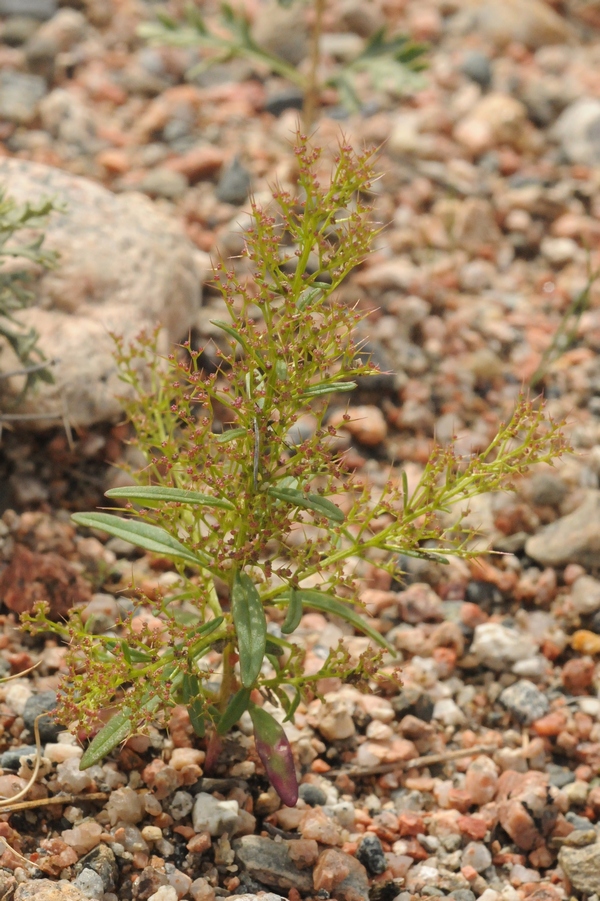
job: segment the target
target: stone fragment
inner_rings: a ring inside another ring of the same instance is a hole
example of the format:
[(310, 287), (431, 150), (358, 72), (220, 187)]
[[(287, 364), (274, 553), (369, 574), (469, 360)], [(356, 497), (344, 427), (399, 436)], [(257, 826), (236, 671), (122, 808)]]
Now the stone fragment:
[(493, 670), (501, 671), (512, 667), (516, 662), (529, 659), (535, 655), (536, 647), (529, 636), (519, 631), (505, 627), (497, 623), (483, 623), (475, 627), (474, 637), (471, 647), (471, 653), (485, 666)]
[(529, 725), (536, 720), (544, 716), (549, 711), (549, 702), (545, 694), (538, 689), (536, 685), (528, 680), (522, 679), (505, 689), (500, 695), (499, 700), (505, 706), (518, 722), (524, 725)]
[(341, 851), (333, 849), (329, 849), (322, 852), (314, 872), (314, 887), (317, 892), (323, 890), (330, 893), (330, 897), (334, 898), (338, 901), (364, 901), (369, 895), (369, 880), (364, 866), (355, 858)]
[(225, 834), (232, 834), (237, 827), (239, 806), (237, 801), (222, 801), (205, 792), (201, 792), (196, 797), (192, 813), (192, 820), (194, 829), (197, 833), (207, 832), (212, 836), (219, 836)]
[(550, 130), (550, 137), (559, 143), (564, 155), (570, 163), (577, 163), (587, 165), (597, 165), (600, 161), (600, 100), (590, 97), (580, 97), (565, 108)]
[(457, 141), (476, 153), (484, 152), (499, 143), (505, 143), (518, 149), (522, 146), (527, 118), (527, 110), (524, 104), (507, 94), (499, 93), (490, 93), (481, 98), (466, 116), (459, 121), (454, 130), (454, 135)]
[(275, 0), (270, 0), (266, 4), (261, 4), (259, 13), (252, 26), (252, 37), (260, 47), (282, 58), (292, 65), (297, 66), (304, 58), (307, 52), (308, 44), (308, 30), (305, 12), (301, 5), (295, 4), (289, 7), (282, 6)]
[(86, 820), (76, 825), (70, 830), (64, 830), (62, 834), (62, 839), (76, 851), (79, 856), (86, 854), (98, 845), (104, 828), (98, 823), (92, 820)]
[(107, 844), (101, 843), (79, 859), (74, 871), (79, 872), (85, 869), (90, 869), (99, 875), (102, 881), (105, 892), (114, 891), (117, 884), (118, 876), (118, 868), (114, 852)]
[(90, 899), (90, 901), (102, 901), (105, 893), (103, 883), (101, 878), (93, 869), (84, 868), (74, 881), (73, 885), (82, 891), (86, 898)]
[(474, 0), (475, 20), (472, 24), (474, 30), (480, 32), (495, 43), (497, 47), (502, 48), (512, 42), (518, 42), (534, 50), (546, 45), (568, 43), (573, 37), (573, 32), (567, 21), (542, 0)]
[(479, 807), (493, 800), (496, 790), (498, 782), (498, 768), (492, 759), (487, 756), (482, 755), (477, 757), (469, 764), (465, 777), (465, 782), (464, 787), (471, 797), (473, 804)]
[(10, 70), (0, 71), (0, 118), (22, 126), (30, 125), (34, 120), (38, 110), (38, 105), (46, 93), (46, 84), (44, 79), (39, 76)]
[(14, 897), (14, 901), (89, 901), (89, 898), (77, 887), (65, 880), (56, 881), (45, 879), (37, 879), (20, 884), (17, 888)]
[(324, 791), (317, 785), (310, 783), (304, 783), (299, 786), (299, 797), (307, 804), (312, 807), (325, 805), (327, 802), (327, 797)]
[(597, 842), (581, 848), (569, 847), (562, 847), (559, 852), (558, 859), (559, 863), (574, 889), (587, 895), (592, 895), (600, 892), (600, 843)]
[(462, 854), (461, 863), (461, 867), (472, 867), (477, 873), (481, 873), (491, 865), (492, 861), (492, 856), (486, 845), (480, 842), (469, 842), (464, 849)]
[(144, 815), (143, 799), (131, 788), (127, 786), (112, 792), (106, 806), (106, 811), (113, 826), (119, 823), (135, 824), (139, 822), (143, 819)]
[[(50, 713), (55, 710), (57, 703), (57, 696), (55, 691), (47, 690), (31, 696), (24, 707), (23, 716), (25, 726), (33, 735), (35, 720), (41, 714)], [(58, 736), (65, 729), (48, 714), (39, 719), (37, 725), (42, 743), (49, 742), (55, 742)]]
[(0, 0), (0, 16), (17, 16), (29, 17), (41, 20), (48, 20), (56, 13), (57, 7), (57, 0)]
[(571, 513), (542, 528), (539, 532), (528, 539), (525, 545), (526, 554), (542, 566), (558, 567), (565, 566), (570, 563), (577, 563), (588, 569), (594, 569), (597, 565), (598, 557), (600, 553), (600, 490), (589, 490), (583, 502)]
[(574, 609), (579, 614), (585, 616), (593, 614), (600, 610), (600, 581), (592, 576), (584, 575), (576, 579), (571, 588), (571, 597)]
[(288, 845), (283, 842), (276, 842), (269, 838), (253, 835), (248, 835), (234, 841), (232, 845), (242, 868), (253, 878), (268, 886), (283, 890), (287, 890), (294, 887), (302, 893), (311, 892), (313, 888), (313, 879), (310, 871), (299, 869), (290, 856)]
[(387, 434), (387, 425), (383, 414), (379, 408), (373, 405), (364, 405), (335, 411), (328, 420), (328, 424), (346, 431), (362, 444), (369, 447), (379, 445), (385, 438)]
[(322, 736), (328, 741), (334, 742), (347, 739), (355, 734), (355, 725), (349, 709), (348, 703), (343, 699), (328, 695), (317, 713), (317, 727)]
[[(119, 377), (111, 331), (132, 339), (145, 327), (149, 332), (160, 322), (164, 328), (160, 341), (162, 351), (188, 333), (196, 318), (200, 304), (203, 275), (202, 254), (183, 236), (180, 226), (141, 195), (125, 194), (117, 196), (91, 181), (39, 164), (15, 158), (0, 158), (0, 181), (16, 202), (22, 203), (52, 196), (65, 205), (65, 212), (51, 215), (46, 229), (45, 249), (58, 251), (60, 262), (55, 270), (37, 274), (32, 284), (36, 305), (20, 313), (23, 324), (36, 328), (40, 336), (39, 347), (49, 359), (58, 360), (53, 367), (54, 384), (39, 383), (20, 401), (19, 412), (41, 416), (26, 425), (33, 429), (49, 428), (53, 423), (43, 415), (66, 416), (73, 425), (84, 427), (96, 422), (113, 420), (120, 415), (120, 402), (116, 399), (124, 390)], [(18, 369), (17, 360), (2, 352), (2, 369)], [(6, 393), (17, 398), (23, 385), (12, 378)]]
[(250, 174), (237, 157), (222, 171), (216, 190), (216, 196), (222, 202), (238, 206), (242, 204), (246, 201), (251, 185), (251, 179)]
[(370, 833), (366, 833), (361, 840), (356, 853), (356, 858), (366, 869), (372, 875), (379, 875), (385, 871), (387, 867), (387, 862), (381, 841), (377, 835)]
[(315, 840), (321, 844), (337, 846), (342, 843), (341, 830), (337, 822), (331, 818), (320, 808), (310, 808), (301, 814), (298, 828), (303, 838)]

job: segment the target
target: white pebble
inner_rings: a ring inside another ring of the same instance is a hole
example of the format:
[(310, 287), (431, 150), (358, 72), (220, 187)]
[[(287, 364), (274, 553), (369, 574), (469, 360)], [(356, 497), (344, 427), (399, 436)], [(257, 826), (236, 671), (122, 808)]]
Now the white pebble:
[(436, 720), (447, 726), (459, 726), (466, 723), (466, 718), (464, 714), (453, 700), (449, 698), (445, 698), (435, 702), (432, 717)]
[(167, 886), (160, 886), (158, 890), (149, 897), (148, 901), (178, 901), (177, 890), (170, 885)]

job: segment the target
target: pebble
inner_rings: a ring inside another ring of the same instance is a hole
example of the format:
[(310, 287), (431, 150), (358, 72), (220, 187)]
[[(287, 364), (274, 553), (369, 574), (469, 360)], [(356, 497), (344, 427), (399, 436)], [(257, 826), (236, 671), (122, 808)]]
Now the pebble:
[(510, 670), (516, 662), (526, 660), (534, 656), (536, 649), (529, 636), (516, 630), (507, 628), (498, 623), (491, 622), (477, 625), (474, 631), (474, 637), (470, 651), (484, 666), (496, 671)]
[(492, 861), (492, 856), (486, 845), (480, 842), (469, 842), (465, 847), (462, 853), (461, 862), (461, 867), (472, 867), (477, 873), (481, 873), (491, 865)]
[[(26, 758), (35, 757), (36, 753), (36, 745), (31, 746), (25, 746), (18, 748), (10, 749), (4, 752), (0, 756), (0, 767), (4, 770), (18, 771), (20, 766), (20, 760), (24, 757)], [(45, 757), (45, 748), (44, 755)]]
[(329, 849), (322, 852), (314, 871), (314, 887), (317, 892), (324, 891), (340, 901), (363, 901), (369, 895), (369, 882), (366, 870), (359, 860), (341, 851), (333, 849)]
[(328, 423), (337, 429), (342, 429), (348, 432), (360, 443), (368, 447), (375, 447), (383, 442), (387, 434), (387, 425), (383, 414), (379, 408), (371, 405), (352, 407), (335, 411), (329, 418)]
[(291, 858), (288, 846), (283, 842), (276, 842), (272, 839), (254, 835), (248, 835), (234, 841), (232, 847), (241, 866), (252, 878), (267, 886), (284, 890), (295, 888), (301, 892), (311, 892), (313, 887), (313, 881), (311, 872), (299, 868)]
[(151, 895), (148, 901), (178, 901), (178, 894), (175, 888), (171, 886), (160, 886), (156, 892)]
[(231, 164), (223, 169), (216, 190), (216, 196), (222, 202), (238, 206), (242, 204), (246, 201), (251, 185), (251, 175), (236, 156)]
[(600, 843), (594, 843), (582, 848), (562, 847), (559, 852), (558, 857), (559, 863), (572, 886), (577, 891), (589, 895), (600, 892)]
[(506, 688), (501, 694), (499, 700), (509, 711), (519, 723), (528, 725), (544, 716), (549, 710), (549, 702), (545, 694), (538, 689), (532, 682), (523, 679)]
[(192, 812), (192, 820), (194, 829), (196, 833), (206, 832), (213, 836), (217, 836), (234, 833), (238, 823), (239, 806), (237, 800), (221, 801), (203, 791), (196, 795)]
[(89, 897), (82, 892), (81, 889), (63, 879), (57, 882), (45, 879), (36, 879), (33, 881), (23, 883), (17, 887), (14, 896), (14, 901), (88, 901)]
[(386, 857), (380, 840), (377, 835), (367, 833), (361, 840), (356, 852), (356, 858), (366, 869), (372, 875), (379, 875), (385, 871), (387, 867)]
[[(31, 696), (26, 703), (22, 714), (25, 727), (33, 734), (35, 721), (38, 715), (55, 710), (57, 703), (57, 696), (55, 691), (47, 690)], [(51, 717), (46, 715), (40, 717), (37, 724), (42, 743), (55, 742), (64, 727), (58, 723)]]
[(83, 894), (86, 898), (93, 899), (97, 901), (102, 901), (105, 891), (103, 882), (100, 876), (92, 869), (84, 868), (81, 872), (75, 879), (73, 883)]
[(31, 124), (37, 115), (39, 103), (46, 93), (47, 86), (45, 80), (39, 76), (5, 70), (0, 73), (0, 118), (22, 126)]
[(579, 564), (588, 569), (593, 568), (600, 549), (600, 491), (589, 490), (581, 504), (571, 513), (546, 526), (526, 541), (525, 550), (528, 556), (544, 566), (560, 567), (572, 563)]
[(585, 616), (593, 614), (600, 610), (600, 581), (588, 575), (583, 575), (576, 579), (571, 588), (571, 596), (574, 609), (579, 614)]
[(304, 783), (299, 786), (299, 797), (308, 805), (312, 807), (321, 806), (325, 805), (327, 802), (327, 797), (324, 791), (318, 786), (311, 783)]

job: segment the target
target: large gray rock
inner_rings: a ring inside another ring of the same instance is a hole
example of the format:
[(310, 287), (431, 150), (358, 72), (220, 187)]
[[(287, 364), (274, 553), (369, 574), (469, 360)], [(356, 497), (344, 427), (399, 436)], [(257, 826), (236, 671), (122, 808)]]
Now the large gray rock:
[[(18, 315), (26, 326), (34, 326), (40, 335), (39, 345), (47, 358), (58, 360), (53, 368), (54, 384), (38, 383), (19, 405), (19, 413), (40, 415), (25, 425), (38, 431), (55, 423), (47, 415), (60, 414), (76, 427), (117, 419), (122, 410), (116, 396), (124, 394), (118, 375), (111, 332), (130, 340), (142, 331), (162, 325), (161, 351), (188, 334), (200, 307), (205, 258), (187, 239), (176, 222), (157, 209), (149, 199), (137, 194), (115, 195), (91, 181), (43, 165), (16, 159), (0, 159), (0, 185), (19, 203), (50, 196), (66, 205), (66, 212), (52, 214), (47, 227), (45, 247), (59, 252), (59, 264), (54, 271), (38, 273), (32, 286), (36, 299), (35, 305)], [(1, 346), (0, 371), (11, 371), (19, 366), (8, 348)], [(16, 397), (22, 386), (19, 379), (10, 380), (8, 393)]]
[(600, 99), (589, 97), (582, 97), (569, 105), (561, 114), (552, 128), (550, 133), (552, 138), (559, 143), (563, 153), (570, 163), (589, 165), (596, 165), (600, 163)]
[(587, 568), (596, 568), (600, 563), (600, 491), (590, 490), (584, 502), (571, 513), (550, 524), (527, 540), (525, 550), (528, 556), (544, 566), (564, 566), (570, 563), (577, 563)]

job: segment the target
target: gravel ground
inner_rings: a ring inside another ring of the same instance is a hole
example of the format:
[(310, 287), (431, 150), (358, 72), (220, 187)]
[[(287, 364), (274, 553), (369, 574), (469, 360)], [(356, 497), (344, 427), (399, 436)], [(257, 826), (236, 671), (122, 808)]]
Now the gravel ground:
[[(511, 409), (522, 385), (535, 381), (554, 417), (566, 417), (574, 455), (523, 480), (515, 494), (483, 497), (471, 504), (470, 521), (502, 556), (444, 566), (407, 559), (401, 583), (371, 571), (363, 578), (362, 599), (403, 660), (403, 689), (367, 697), (332, 682), (323, 699), (301, 707), (290, 735), (302, 781), (297, 808), (283, 808), (266, 781), (244, 718), (228, 739), (217, 773), (203, 775), (204, 749), (194, 741), (185, 711), (174, 710), (168, 730), (133, 739), (101, 766), (79, 772), (80, 745), (49, 718), (42, 721), (43, 764), (28, 796), (13, 801), (32, 771), (34, 717), (54, 707), (65, 651), (52, 637), (32, 639), (18, 629), (18, 614), (44, 597), (58, 616), (79, 603), (110, 631), (128, 609), (124, 590), (131, 579), (152, 591), (173, 579), (119, 543), (74, 533), (68, 513), (95, 508), (127, 452), (125, 427), (99, 425), (73, 434), (3, 435), (0, 500), (0, 674), (19, 676), (0, 686), (0, 816), (0, 896), (7, 901), (178, 901), (313, 899), (401, 901), (447, 895), (458, 901), (551, 901), (600, 895), (600, 526), (600, 287), (595, 283), (600, 233), (600, 4), (594, 0), (472, 0), (330, 0), (324, 45), (329, 66), (385, 23), (432, 44), (424, 87), (408, 98), (368, 90), (363, 113), (346, 117), (328, 93), (317, 131), (320, 142), (333, 145), (343, 134), (358, 145), (381, 145), (374, 210), (385, 227), (371, 256), (342, 287), (343, 297), (365, 311), (364, 336), (385, 375), (357, 391), (355, 425), (348, 433), (348, 463), (377, 486), (389, 461), (401, 462), (411, 482), (419, 476), (433, 440), (456, 440), (460, 454), (478, 453)], [(153, 4), (134, 0), (0, 0), (0, 153), (90, 177), (116, 192), (141, 191), (180, 223), (201, 252), (238, 254), (248, 192), (267, 200), (269, 183), (293, 180), (292, 140), (297, 114), (288, 84), (237, 61), (221, 65), (188, 85), (183, 74), (196, 59), (192, 51), (150, 48), (136, 38), (136, 27), (153, 15)], [(246, 4), (257, 38), (281, 54), (306, 56), (301, 21), (283, 23), (257, 0)], [(303, 617), (299, 633), (311, 667), (346, 633), (313, 612)], [(222, 304), (208, 283), (197, 325), (198, 340), (206, 339)], [(351, 647), (362, 648), (362, 637), (345, 635)]]

